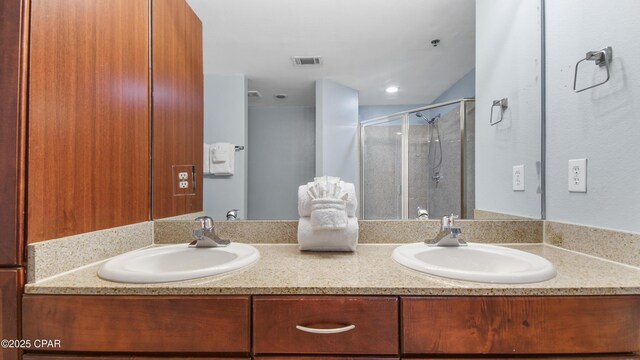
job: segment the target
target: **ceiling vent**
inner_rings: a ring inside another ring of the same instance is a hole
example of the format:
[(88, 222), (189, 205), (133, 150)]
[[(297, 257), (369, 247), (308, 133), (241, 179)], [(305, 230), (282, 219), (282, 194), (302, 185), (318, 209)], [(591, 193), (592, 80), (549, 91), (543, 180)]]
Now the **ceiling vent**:
[(319, 56), (293, 56), (292, 59), (293, 63), (297, 66), (314, 65), (320, 65), (323, 59)]
[(249, 98), (261, 98), (262, 96), (260, 92), (258, 91), (248, 91), (247, 95), (248, 95)]

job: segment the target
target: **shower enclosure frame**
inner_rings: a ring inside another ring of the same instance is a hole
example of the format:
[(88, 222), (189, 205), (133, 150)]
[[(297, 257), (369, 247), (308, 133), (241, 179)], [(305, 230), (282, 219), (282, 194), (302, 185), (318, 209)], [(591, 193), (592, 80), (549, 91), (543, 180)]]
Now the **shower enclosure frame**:
[(460, 215), (461, 217), (469, 211), (466, 207), (465, 177), (466, 173), (465, 168), (465, 127), (468, 103), (475, 103), (475, 98), (463, 98), (439, 103), (395, 113), (388, 115), (367, 120), (359, 123), (359, 142), (360, 174), (359, 189), (361, 196), (360, 216), (364, 219), (365, 199), (365, 165), (364, 148), (366, 140), (365, 127), (378, 125), (397, 120), (401, 116), (401, 187), (400, 191), (401, 203), (401, 220), (407, 220), (415, 217), (410, 217), (409, 200), (409, 124), (409, 114), (424, 111), (430, 110), (450, 105), (459, 104), (460, 138), (460, 152), (461, 156), (460, 167)]

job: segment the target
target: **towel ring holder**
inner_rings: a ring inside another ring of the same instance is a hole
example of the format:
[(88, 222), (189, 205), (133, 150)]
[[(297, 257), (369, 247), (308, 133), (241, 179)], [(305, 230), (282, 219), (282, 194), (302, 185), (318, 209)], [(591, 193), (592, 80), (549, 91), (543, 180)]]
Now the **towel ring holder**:
[[(575, 93), (577, 93), (602, 85), (609, 81), (610, 77), (610, 65), (612, 58), (612, 46), (607, 47), (596, 51), (591, 51), (587, 52), (585, 58), (578, 61), (575, 66), (573, 89)], [(579, 64), (585, 61), (595, 61), (595, 64), (601, 67), (605, 66), (606, 70), (606, 79), (601, 82), (578, 90), (576, 89)]]
[[(491, 107), (490, 121), (490, 125), (492, 126), (502, 122), (503, 118), (503, 114), (504, 112), (508, 107), (508, 98), (503, 98), (499, 100), (494, 100)], [(493, 122), (493, 111), (495, 107), (499, 107), (500, 109), (500, 118), (497, 122)]]

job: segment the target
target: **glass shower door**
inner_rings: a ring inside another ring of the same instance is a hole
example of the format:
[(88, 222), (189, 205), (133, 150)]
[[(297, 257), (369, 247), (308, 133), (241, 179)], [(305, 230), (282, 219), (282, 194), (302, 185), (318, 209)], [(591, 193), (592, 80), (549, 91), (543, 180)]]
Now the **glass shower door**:
[(409, 153), (408, 176), (409, 218), (416, 218), (416, 209), (420, 207), (427, 210), (431, 219), (438, 219), (451, 214), (461, 215), (461, 147), (460, 106), (455, 105), (409, 114)]
[(398, 116), (379, 123), (371, 123), (361, 127), (362, 157), (362, 187), (367, 190), (362, 192), (362, 200), (363, 218), (372, 220), (379, 219), (402, 219), (402, 122), (403, 116)]

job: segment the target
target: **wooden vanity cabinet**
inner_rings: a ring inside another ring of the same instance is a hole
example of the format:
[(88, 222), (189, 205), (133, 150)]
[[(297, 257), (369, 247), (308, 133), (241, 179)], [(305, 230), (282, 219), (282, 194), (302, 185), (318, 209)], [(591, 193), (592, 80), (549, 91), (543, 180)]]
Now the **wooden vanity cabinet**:
[[(369, 296), (96, 296), (24, 295), (23, 300), (22, 328), (24, 339), (60, 339), (62, 348), (38, 350), (53, 356), (50, 360), (73, 359), (68, 353), (118, 354), (117, 360), (130, 353), (142, 359), (163, 354), (168, 356), (181, 355), (281, 360), (298, 359), (309, 360), (388, 359), (499, 358), (640, 360), (640, 296), (531, 296), (419, 297)], [(106, 357), (99, 355), (91, 358), (100, 359)]]
[(556, 296), (530, 297), (402, 297), (402, 327), (401, 338), (403, 354), (524, 354), (566, 354), (631, 353), (640, 351), (640, 296)]

